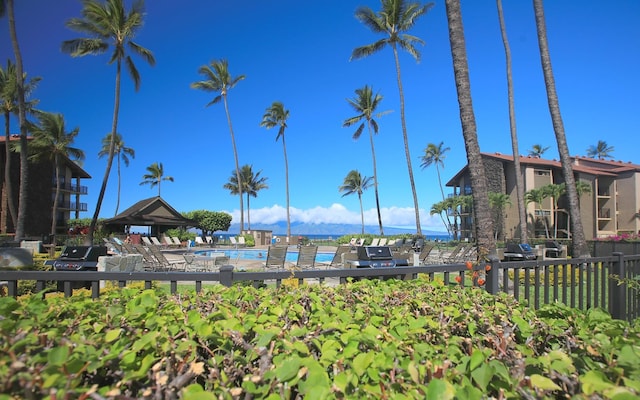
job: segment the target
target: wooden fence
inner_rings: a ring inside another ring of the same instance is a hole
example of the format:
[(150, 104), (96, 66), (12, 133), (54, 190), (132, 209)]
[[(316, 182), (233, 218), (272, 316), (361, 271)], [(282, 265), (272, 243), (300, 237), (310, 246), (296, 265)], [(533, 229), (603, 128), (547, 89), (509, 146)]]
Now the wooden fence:
[(308, 280), (324, 281), (331, 278), (344, 284), (349, 278), (390, 278), (413, 279), (420, 274), (426, 274), (433, 279), (441, 279), (444, 285), (477, 285), (479, 281), (473, 278), (475, 272), (484, 278), (483, 287), (492, 294), (503, 292), (513, 295), (517, 300), (537, 309), (544, 304), (559, 302), (582, 309), (597, 307), (607, 310), (615, 318), (630, 321), (640, 316), (640, 254), (626, 256), (622, 253), (614, 253), (609, 256), (584, 259), (543, 260), (519, 262), (496, 262), (486, 265), (474, 265), (471, 270), (464, 264), (429, 265), (387, 268), (323, 269), (302, 270), (293, 272), (289, 270), (247, 272), (234, 269), (232, 265), (222, 266), (218, 272), (147, 272), (39, 271), (0, 271), (0, 279), (6, 286), (10, 296), (18, 296), (18, 281), (36, 281), (36, 291), (43, 291), (47, 282), (58, 281), (60, 289), (68, 296), (72, 296), (72, 288), (80, 282), (89, 282), (94, 299), (100, 296), (100, 281), (117, 281), (122, 288), (130, 281), (144, 281), (147, 288), (151, 288), (153, 282), (168, 282), (171, 293), (177, 293), (179, 283), (194, 283), (196, 291), (201, 291), (203, 282), (217, 282), (228, 287), (238, 282), (251, 282), (255, 285), (272, 282), (279, 286), (284, 279), (295, 277), (301, 282)]

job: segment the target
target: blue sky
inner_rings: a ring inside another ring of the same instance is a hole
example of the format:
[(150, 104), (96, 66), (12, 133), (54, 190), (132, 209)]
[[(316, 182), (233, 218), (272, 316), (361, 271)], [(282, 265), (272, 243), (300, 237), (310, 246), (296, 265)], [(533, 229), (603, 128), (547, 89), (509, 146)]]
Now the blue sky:
[[(228, 100), (241, 165), (249, 164), (267, 178), (269, 187), (251, 200), (251, 223), (285, 221), (284, 151), (275, 131), (259, 127), (264, 110), (274, 101), (282, 101), (291, 112), (286, 133), (292, 221), (360, 224), (358, 196), (341, 197), (338, 188), (349, 171), (357, 168), (363, 175), (372, 176), (371, 154), (367, 136), (352, 140), (353, 128), (342, 128), (343, 121), (354, 114), (346, 100), (367, 83), (385, 97), (379, 109), (393, 111), (378, 119), (380, 131), (375, 140), (383, 223), (388, 226), (416, 226), (400, 125), (399, 99), (392, 53), (389, 48), (365, 59), (349, 61), (352, 49), (381, 39), (353, 17), (356, 8), (363, 5), (379, 10), (379, 1), (220, 0), (147, 0), (145, 25), (135, 41), (154, 52), (157, 63), (153, 68), (134, 57), (142, 78), (140, 92), (135, 92), (129, 76), (123, 76), (119, 130), (127, 146), (136, 150), (136, 157), (122, 171), (121, 211), (139, 200), (157, 195), (157, 189), (139, 185), (148, 165), (159, 161), (175, 182), (162, 182), (161, 195), (180, 212), (201, 209), (230, 212), (238, 223), (239, 200), (223, 188), (235, 166), (223, 104), (204, 107), (215, 95), (191, 89), (189, 84), (200, 79), (197, 68), (213, 60), (228, 59), (231, 75), (247, 75), (230, 93)], [(614, 150), (614, 159), (639, 163), (640, 140), (636, 131), (640, 123), (640, 2), (633, 0), (610, 1), (545, 1), (547, 31), (560, 105), (571, 155), (585, 155), (587, 148), (604, 139)], [(90, 209), (83, 217), (92, 217), (107, 159), (97, 157), (103, 136), (111, 129), (115, 67), (107, 64), (108, 55), (73, 58), (59, 50), (62, 41), (80, 36), (64, 26), (67, 19), (80, 16), (80, 0), (22, 0), (16, 2), (17, 28), (27, 74), (43, 78), (34, 95), (42, 110), (64, 114), (68, 128), (81, 128), (76, 145), (87, 153), (83, 168), (94, 178), (85, 182), (90, 192), (83, 199)], [(435, 167), (420, 168), (420, 158), (427, 144), (443, 142), (449, 148), (441, 174), (445, 183), (466, 164), (450, 52), (444, 2), (435, 2), (434, 7), (418, 21), (411, 33), (425, 40), (420, 64), (405, 53), (400, 56), (405, 97), (408, 135), (423, 229), (444, 231), (439, 216), (428, 216), (431, 205), (441, 200)], [(495, 0), (461, 1), (471, 79), (471, 88), (481, 151), (511, 154), (504, 56)], [(504, 1), (503, 5), (512, 55), (516, 113), (520, 153), (525, 154), (535, 144), (551, 147), (544, 158), (558, 158), (541, 72), (532, 1)], [(114, 168), (99, 216), (107, 218), (114, 216), (118, 179)], [(0, 22), (0, 61), (13, 57), (5, 17)], [(363, 193), (366, 224), (377, 225), (373, 189)]]

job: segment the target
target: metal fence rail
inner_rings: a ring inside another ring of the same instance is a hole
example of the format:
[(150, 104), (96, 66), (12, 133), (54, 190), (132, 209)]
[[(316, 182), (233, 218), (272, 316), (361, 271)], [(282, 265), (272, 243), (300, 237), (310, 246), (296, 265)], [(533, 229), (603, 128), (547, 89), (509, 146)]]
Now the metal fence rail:
[(203, 282), (217, 282), (228, 287), (238, 282), (250, 282), (257, 285), (272, 281), (279, 286), (283, 280), (294, 277), (300, 281), (309, 280), (323, 281), (328, 278), (338, 278), (342, 284), (350, 278), (389, 278), (414, 279), (420, 274), (426, 274), (433, 279), (440, 279), (446, 285), (460, 284), (470, 286), (479, 282), (473, 278), (474, 271), (485, 277), (484, 289), (493, 294), (504, 292), (514, 296), (517, 300), (537, 309), (544, 304), (559, 302), (582, 309), (598, 307), (608, 310), (614, 318), (632, 321), (640, 316), (640, 298), (638, 294), (638, 285), (628, 285), (631, 281), (640, 279), (640, 254), (627, 256), (621, 253), (614, 253), (610, 256), (581, 259), (545, 260), (518, 262), (496, 262), (486, 265), (474, 265), (471, 270), (464, 264), (427, 265), (389, 268), (319, 269), (296, 271), (285, 270), (252, 272), (236, 271), (232, 265), (222, 266), (218, 272), (104, 272), (82, 271), (77, 272), (59, 271), (0, 271), (0, 279), (6, 286), (10, 296), (18, 296), (18, 281), (36, 281), (36, 290), (43, 291), (47, 282), (58, 281), (66, 296), (71, 296), (74, 283), (89, 281), (94, 299), (100, 296), (100, 281), (117, 281), (122, 288), (132, 281), (144, 281), (147, 288), (151, 288), (153, 282), (169, 282), (171, 294), (177, 291), (179, 282), (194, 282), (196, 291), (201, 291)]

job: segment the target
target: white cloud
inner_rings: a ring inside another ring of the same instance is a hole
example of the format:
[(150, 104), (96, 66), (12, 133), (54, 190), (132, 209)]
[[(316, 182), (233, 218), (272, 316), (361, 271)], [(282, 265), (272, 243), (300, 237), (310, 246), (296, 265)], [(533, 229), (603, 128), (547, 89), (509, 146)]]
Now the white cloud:
[[(335, 203), (328, 207), (319, 206), (304, 210), (293, 207), (290, 208), (291, 223), (298, 222), (313, 224), (327, 223), (332, 224), (361, 224), (360, 212), (347, 209), (343, 204)], [(381, 208), (381, 216), (384, 226), (395, 227), (415, 227), (415, 212), (413, 207), (392, 207), (388, 208)], [(276, 204), (270, 207), (266, 207), (250, 210), (251, 223), (275, 224), (274, 223), (286, 221), (286, 208)], [(422, 228), (445, 231), (439, 216), (432, 216), (424, 210), (420, 210), (420, 217)], [(375, 208), (364, 210), (365, 225), (378, 225), (377, 212)], [(232, 215), (234, 223), (239, 221), (240, 214), (238, 209), (231, 212), (225, 211)], [(245, 209), (245, 223), (247, 220), (247, 215)]]

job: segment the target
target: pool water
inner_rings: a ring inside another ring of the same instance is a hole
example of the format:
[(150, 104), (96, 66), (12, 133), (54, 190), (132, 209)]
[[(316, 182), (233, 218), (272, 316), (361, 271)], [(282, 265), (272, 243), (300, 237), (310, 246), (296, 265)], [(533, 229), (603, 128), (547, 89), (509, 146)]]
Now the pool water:
[[(222, 253), (231, 259), (256, 260), (262, 260), (266, 259), (267, 253), (266, 248), (265, 250), (255, 249), (239, 249), (237, 250), (233, 249), (227, 250), (219, 249), (221, 250), (195, 251), (195, 255), (211, 257)], [(334, 253), (318, 252), (316, 256), (316, 263), (329, 263), (333, 260)], [(293, 263), (297, 262), (298, 256), (298, 250), (288, 250), (285, 261)]]

